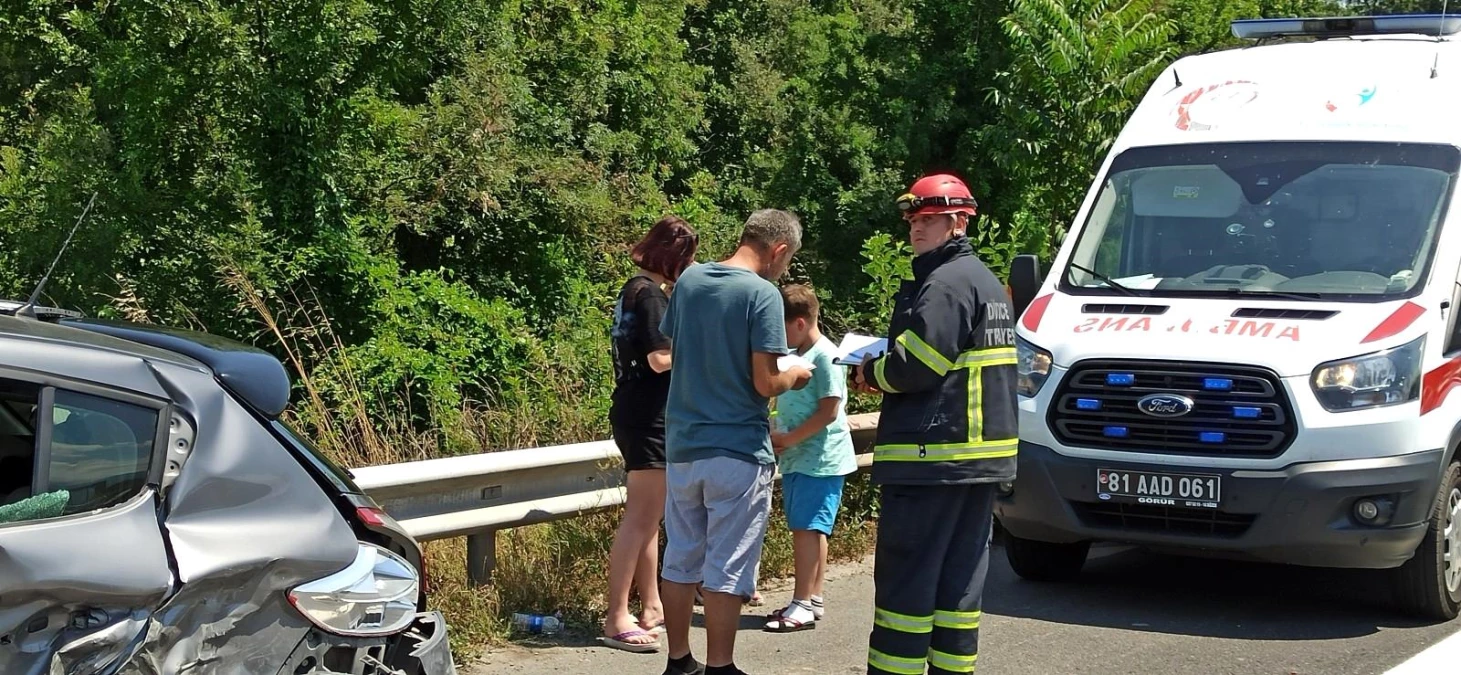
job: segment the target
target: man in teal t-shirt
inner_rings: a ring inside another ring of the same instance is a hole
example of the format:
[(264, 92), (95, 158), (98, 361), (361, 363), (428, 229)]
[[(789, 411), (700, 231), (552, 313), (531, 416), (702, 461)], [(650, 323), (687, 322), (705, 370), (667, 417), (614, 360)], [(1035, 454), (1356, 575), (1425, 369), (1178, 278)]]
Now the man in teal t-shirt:
[(776, 360), (787, 351), (781, 299), (771, 280), (784, 275), (801, 242), (801, 227), (794, 214), (768, 209), (755, 212), (747, 219), (737, 251), (726, 261), (692, 266), (679, 277), (659, 329), (670, 338), (674, 371), (666, 406), (666, 544), (662, 574), (669, 661), (665, 675), (700, 673), (688, 641), (697, 584), (703, 591), (707, 645), (706, 675), (739, 675), (732, 658), (742, 602), (755, 592), (755, 576), (769, 516), (775, 468), (769, 434), (769, 398), (806, 385), (812, 374), (800, 366), (781, 371)]
[(845, 410), (847, 395), (846, 370), (833, 362), (835, 348), (818, 330), (819, 301), (810, 287), (794, 284), (781, 289), (789, 346), (813, 365), (811, 385), (776, 397), (776, 429), (772, 439), (782, 475), (782, 496), (788, 527), (794, 536), (795, 588), (792, 603), (772, 614), (764, 629), (774, 632), (790, 632), (814, 627), (824, 614), (822, 589), (825, 573), (828, 536), (832, 533), (842, 494), (845, 476), (856, 471), (857, 466)]

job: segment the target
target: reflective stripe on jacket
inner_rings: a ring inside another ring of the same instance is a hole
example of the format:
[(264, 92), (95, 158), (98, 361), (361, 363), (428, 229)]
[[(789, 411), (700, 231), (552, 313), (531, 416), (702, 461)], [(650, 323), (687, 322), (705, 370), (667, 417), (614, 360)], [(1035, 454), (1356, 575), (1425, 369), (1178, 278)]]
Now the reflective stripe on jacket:
[(873, 481), (883, 484), (946, 484), (1008, 481), (1015, 476), (1018, 438), (1013, 308), (1003, 285), (974, 254), (967, 238), (961, 237), (913, 260), (914, 279), (904, 283), (897, 296), (888, 334), (889, 352), (866, 365), (865, 377), (884, 392), (874, 454)]

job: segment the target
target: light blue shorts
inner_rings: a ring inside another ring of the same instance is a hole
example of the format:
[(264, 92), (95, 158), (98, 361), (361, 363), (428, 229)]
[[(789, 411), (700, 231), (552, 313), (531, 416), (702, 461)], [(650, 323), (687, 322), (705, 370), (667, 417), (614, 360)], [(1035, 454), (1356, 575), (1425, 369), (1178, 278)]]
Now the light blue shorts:
[(815, 531), (831, 536), (840, 506), (845, 480), (843, 476), (820, 477), (795, 473), (783, 474), (782, 481), (783, 505), (789, 529), (793, 531)]
[(691, 462), (669, 463), (666, 468), (667, 496), (665, 514), (666, 545), (662, 573), (666, 581), (682, 584), (703, 584), (703, 590), (750, 598), (756, 589), (756, 570), (760, 559), (770, 511), (775, 465), (763, 465), (739, 459), (718, 456)]

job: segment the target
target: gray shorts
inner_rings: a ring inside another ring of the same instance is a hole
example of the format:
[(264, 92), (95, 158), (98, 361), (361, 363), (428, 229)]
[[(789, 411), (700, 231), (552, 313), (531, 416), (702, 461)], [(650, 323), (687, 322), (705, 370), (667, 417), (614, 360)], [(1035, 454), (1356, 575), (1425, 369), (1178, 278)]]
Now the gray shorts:
[(667, 581), (683, 584), (701, 583), (706, 591), (733, 594), (747, 599), (755, 592), (756, 574), (771, 509), (773, 479), (776, 467), (725, 457), (713, 457), (692, 462), (668, 463), (666, 471), (667, 494), (665, 518), (666, 540), (662, 577)]

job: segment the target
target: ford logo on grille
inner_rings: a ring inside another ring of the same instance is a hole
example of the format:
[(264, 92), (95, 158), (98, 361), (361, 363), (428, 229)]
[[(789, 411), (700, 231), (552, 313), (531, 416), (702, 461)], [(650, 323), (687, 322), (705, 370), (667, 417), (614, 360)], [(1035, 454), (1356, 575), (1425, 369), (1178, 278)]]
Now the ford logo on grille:
[(1185, 396), (1174, 394), (1153, 394), (1142, 397), (1137, 403), (1137, 409), (1146, 414), (1157, 417), (1180, 417), (1188, 414), (1193, 410), (1195, 405), (1192, 399)]

